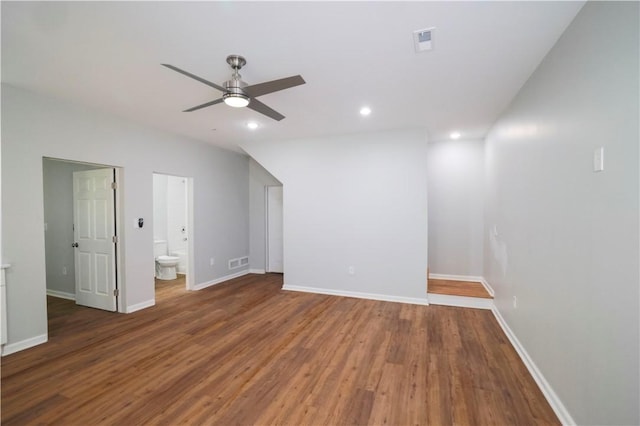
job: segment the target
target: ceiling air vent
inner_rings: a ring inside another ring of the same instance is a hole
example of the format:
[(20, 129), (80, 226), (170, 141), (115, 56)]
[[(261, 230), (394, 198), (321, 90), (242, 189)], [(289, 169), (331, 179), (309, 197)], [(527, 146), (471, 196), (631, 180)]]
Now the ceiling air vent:
[(415, 49), (417, 53), (425, 51), (432, 50), (433, 35), (434, 27), (430, 28), (424, 29), (414, 31), (413, 34)]

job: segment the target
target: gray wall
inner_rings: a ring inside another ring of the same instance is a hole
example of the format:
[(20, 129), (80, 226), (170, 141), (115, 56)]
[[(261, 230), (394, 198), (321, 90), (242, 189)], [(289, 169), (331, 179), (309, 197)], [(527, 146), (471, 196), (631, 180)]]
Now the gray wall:
[[(270, 142), (247, 143), (243, 148), (283, 184), (283, 208), (284, 278), (286, 286), (309, 287), (326, 291), (355, 293), (422, 302), (426, 301), (427, 240), (427, 177), (426, 173), (427, 143), (425, 132), (417, 130), (403, 130), (325, 138)], [(347, 273), (350, 266), (354, 267), (354, 275)]]
[[(511, 328), (578, 424), (640, 424), (639, 341), (640, 308), (639, 243), (639, 95), (640, 63), (639, 3), (588, 2), (492, 129), (486, 141), (487, 189), (485, 276), (496, 291), (496, 305)], [(605, 148), (605, 170), (599, 174), (592, 171), (593, 150), (601, 146)], [(517, 310), (512, 302), (515, 295), (518, 301)]]
[(431, 274), (442, 274), (478, 277), (483, 277), (484, 224), (483, 220), (484, 198), (484, 142), (479, 140), (452, 140), (429, 144), (427, 168), (429, 183), (429, 265)]
[(250, 159), (249, 171), (250, 189), (250, 268), (256, 272), (265, 270), (266, 252), (266, 215), (265, 208), (266, 204), (265, 195), (265, 186), (281, 186), (282, 184), (258, 163), (254, 160)]
[[(196, 286), (236, 272), (227, 270), (227, 259), (249, 255), (249, 166), (248, 157), (185, 138), (150, 129), (79, 106), (12, 87), (2, 85), (2, 202), (3, 256), (12, 266), (7, 275), (9, 345), (47, 335), (46, 288), (42, 157), (50, 157), (122, 167), (123, 231), (120, 247), (123, 258), (124, 303), (127, 307), (148, 303), (154, 299), (153, 214), (153, 172), (192, 177), (194, 189), (194, 275)], [(137, 229), (133, 224), (138, 217), (146, 218), (145, 228)], [(210, 266), (209, 257), (216, 257), (216, 266)]]
[(60, 161), (49, 159), (43, 159), (44, 220), (45, 224), (46, 289), (64, 293), (71, 296), (75, 294), (75, 269), (74, 250), (71, 245), (74, 241), (73, 224), (73, 172), (100, 168), (102, 167), (84, 164)]

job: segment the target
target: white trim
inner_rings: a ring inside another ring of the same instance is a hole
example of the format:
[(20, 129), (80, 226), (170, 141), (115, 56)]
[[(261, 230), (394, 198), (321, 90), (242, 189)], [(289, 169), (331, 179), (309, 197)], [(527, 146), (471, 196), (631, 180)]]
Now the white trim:
[(412, 304), (423, 305), (428, 305), (429, 301), (426, 299), (387, 295), (337, 290), (303, 286), (289, 285), (283, 285), (282, 289), (285, 290), (330, 295), (365, 299)]
[(493, 289), (487, 281), (482, 277), (481, 278), (481, 283), (485, 288), (489, 294), (493, 297), (495, 297), (495, 293)]
[(428, 293), (428, 299), (430, 304), (448, 306), (492, 310), (494, 306), (493, 299), (473, 297), (463, 296), (447, 295), (432, 293)]
[(48, 342), (48, 334), (43, 334), (14, 343), (7, 344), (2, 347), (2, 356), (8, 355), (30, 348)]
[(516, 336), (502, 316), (495, 305), (492, 311), (498, 323), (508, 338), (510, 342), (518, 354), (558, 418), (563, 425), (574, 425), (576, 424), (571, 415), (538, 368)]
[(187, 255), (186, 278), (186, 289), (191, 290), (195, 283), (195, 264), (194, 260), (195, 246), (195, 235), (194, 228), (195, 230), (194, 203), (194, 177), (182, 177), (186, 180), (187, 204)]
[(146, 301), (132, 305), (128, 305), (126, 308), (125, 313), (131, 313), (150, 307), (155, 305), (155, 299), (151, 299)]
[(489, 284), (484, 278), (485, 277), (477, 276), (451, 275), (447, 274), (440, 274), (430, 273), (428, 279), (438, 279), (454, 281), (459, 281), (478, 282), (482, 284), (490, 295), (493, 297), (496, 295), (494, 291)]
[(120, 167), (111, 166), (114, 171), (114, 180), (116, 184), (114, 201), (115, 203), (114, 210), (115, 230), (117, 237), (117, 241), (115, 247), (116, 251), (115, 264), (115, 288), (119, 290), (116, 297), (116, 302), (117, 312), (121, 313), (126, 312), (125, 307), (125, 302), (126, 284), (123, 271), (124, 257), (124, 242), (126, 233), (123, 225), (124, 221), (124, 191), (122, 191), (124, 176)]
[(75, 301), (76, 300), (75, 293), (71, 293), (60, 291), (48, 289), (47, 288), (46, 293), (49, 296)]
[(193, 290), (201, 290), (205, 288), (219, 284), (232, 279), (240, 277), (246, 275), (250, 273), (249, 269), (232, 274), (206, 282), (198, 284), (193, 287)]
[(264, 274), (266, 273), (265, 269), (249, 269), (249, 273), (254, 274)]
[(456, 275), (444, 274), (430, 273), (428, 279), (439, 279), (457, 281), (461, 281), (480, 282), (484, 278), (479, 276), (474, 276)]

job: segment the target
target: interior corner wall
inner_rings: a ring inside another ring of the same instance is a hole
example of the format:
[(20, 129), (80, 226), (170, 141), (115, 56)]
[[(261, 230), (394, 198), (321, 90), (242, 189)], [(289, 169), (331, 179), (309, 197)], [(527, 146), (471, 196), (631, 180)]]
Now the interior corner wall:
[[(426, 173), (427, 141), (423, 131), (391, 131), (377, 133), (275, 142), (246, 143), (243, 148), (283, 184), (284, 278), (286, 286), (304, 287), (336, 292), (347, 292), (426, 301), (427, 233), (427, 177)], [(353, 267), (353, 274), (349, 274), (349, 267)]]
[(480, 140), (455, 140), (429, 143), (427, 167), (428, 178), (429, 226), (429, 269), (432, 274), (440, 274), (479, 277), (483, 276), (484, 227), (484, 142)]
[[(123, 254), (122, 277), (125, 285), (123, 295), (126, 307), (149, 303), (154, 301), (153, 210), (153, 172), (157, 172), (193, 178), (194, 198), (194, 281), (196, 285), (223, 278), (239, 271), (228, 269), (227, 259), (249, 255), (249, 164), (247, 156), (217, 148), (205, 143), (152, 129), (84, 107), (2, 84), (2, 260), (12, 265), (7, 271), (8, 333), (9, 345), (38, 340), (47, 335), (46, 283), (43, 199), (43, 156), (121, 167), (123, 182), (120, 191), (124, 206), (120, 247)], [(136, 228), (139, 217), (146, 219), (143, 229)], [(215, 266), (210, 266), (209, 257), (218, 259)]]
[[(640, 396), (640, 310), (639, 173), (640, 83), (640, 4), (636, 2), (587, 2), (581, 11), (491, 130), (486, 140), (487, 184), (485, 275), (496, 292), (495, 305), (577, 424), (587, 425), (640, 424), (639, 400)], [(593, 169), (594, 150), (604, 146), (604, 171), (595, 173)], [(517, 296), (517, 309), (512, 303)]]
[(73, 218), (73, 172), (78, 171), (97, 169), (102, 167), (92, 165), (59, 161), (51, 159), (44, 159), (43, 163), (45, 243), (46, 269), (46, 289), (69, 295), (75, 294), (75, 253), (72, 245), (74, 241)]
[(249, 203), (250, 207), (250, 269), (258, 273), (266, 270), (266, 215), (265, 206), (266, 208), (265, 190), (266, 186), (281, 186), (282, 184), (258, 163), (254, 159), (250, 159), (249, 164), (249, 181), (250, 187), (249, 191), (250, 197)]

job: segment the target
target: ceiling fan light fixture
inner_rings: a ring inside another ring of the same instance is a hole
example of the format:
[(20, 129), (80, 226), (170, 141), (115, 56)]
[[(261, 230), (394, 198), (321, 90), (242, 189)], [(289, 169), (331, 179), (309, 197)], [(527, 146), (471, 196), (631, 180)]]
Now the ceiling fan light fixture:
[(223, 96), (223, 100), (226, 105), (237, 108), (246, 107), (249, 103), (249, 97), (243, 94), (239, 93), (225, 93)]

